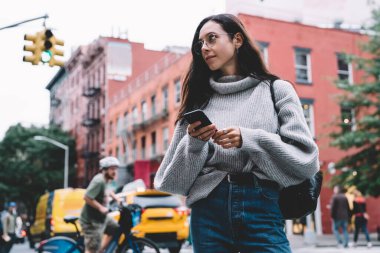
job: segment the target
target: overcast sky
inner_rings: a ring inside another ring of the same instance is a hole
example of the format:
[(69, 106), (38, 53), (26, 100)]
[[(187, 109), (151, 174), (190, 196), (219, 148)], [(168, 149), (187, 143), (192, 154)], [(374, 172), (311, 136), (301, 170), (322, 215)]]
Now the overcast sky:
[[(167, 45), (190, 46), (192, 37), (196, 27), (201, 20), (208, 15), (225, 12), (225, 0), (109, 0), (105, 1), (97, 0), (68, 0), (64, 1), (48, 0), (4, 0), (0, 9), (0, 28), (9, 25), (28, 19), (48, 14), (49, 18), (45, 24), (52, 29), (56, 37), (65, 40), (65, 60), (69, 57), (71, 51), (80, 45), (90, 43), (101, 35), (104, 36), (117, 35), (126, 31), (131, 41), (144, 43), (146, 48), (161, 50)], [(9, 127), (19, 122), (26, 126), (32, 124), (40, 126), (48, 124), (49, 106), (49, 93), (45, 88), (49, 81), (57, 71), (57, 67), (52, 68), (47, 65), (34, 66), (21, 60), (26, 53), (22, 50), (25, 43), (23, 39), (25, 33), (32, 34), (43, 29), (43, 19), (21, 25), (15, 28), (0, 30), (0, 141)]]

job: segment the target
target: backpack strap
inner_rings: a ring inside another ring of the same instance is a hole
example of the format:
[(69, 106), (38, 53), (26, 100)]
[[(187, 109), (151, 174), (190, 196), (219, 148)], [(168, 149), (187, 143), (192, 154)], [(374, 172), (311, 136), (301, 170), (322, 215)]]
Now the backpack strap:
[(276, 80), (270, 80), (269, 86), (270, 84), (270, 90), (271, 96), (274, 106), (274, 108), (277, 114), (277, 116), (279, 112), (276, 106), (276, 102), (275, 97), (273, 83), (277, 80), (279, 79), (274, 79)]
[(274, 87), (273, 83), (277, 80), (279, 79), (274, 79), (276, 80), (270, 80), (269, 83), (271, 96), (274, 108), (276, 112), (279, 124), (278, 125), (276, 132), (276, 134), (279, 134), (280, 130), (281, 122), (279, 117), (278, 116), (279, 112), (277, 106), (276, 108), (276, 103), (274, 91)]

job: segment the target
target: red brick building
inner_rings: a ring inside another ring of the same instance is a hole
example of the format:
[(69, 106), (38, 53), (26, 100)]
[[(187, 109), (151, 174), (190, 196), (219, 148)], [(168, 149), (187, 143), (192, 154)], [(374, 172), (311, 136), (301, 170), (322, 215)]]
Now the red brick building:
[(47, 86), (51, 98), (50, 123), (61, 126), (65, 130), (70, 131), (76, 140), (77, 159), (76, 164), (76, 186), (85, 187), (94, 174), (98, 172), (98, 162), (100, 157), (106, 153), (105, 149), (108, 127), (105, 123), (107, 118), (108, 98), (118, 92), (120, 88), (144, 72), (147, 68), (169, 52), (147, 50), (142, 43), (135, 43), (125, 39), (102, 37), (87, 45), (78, 47), (64, 67), (60, 70)]
[[(140, 175), (134, 178), (144, 178), (147, 185), (151, 185), (151, 173), (155, 172), (169, 144), (170, 138), (174, 130), (174, 123), (177, 109), (179, 105), (180, 95), (180, 79), (182, 74), (187, 66), (188, 58), (178, 53), (169, 53), (151, 66), (143, 73), (130, 81), (111, 96), (108, 109), (108, 115), (106, 124), (108, 131), (106, 134), (107, 138), (106, 149), (107, 154), (117, 156), (122, 163), (127, 168), (126, 173), (129, 178), (124, 178), (128, 181), (132, 179), (133, 175)], [(139, 170), (141, 165), (146, 170)], [(109, 86), (111, 89), (116, 87)]]

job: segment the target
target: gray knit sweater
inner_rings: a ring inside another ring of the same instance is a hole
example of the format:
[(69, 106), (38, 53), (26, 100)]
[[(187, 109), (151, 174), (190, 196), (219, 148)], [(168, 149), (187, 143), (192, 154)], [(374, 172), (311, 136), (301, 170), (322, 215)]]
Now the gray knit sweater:
[[(218, 129), (236, 126), (240, 128), (242, 140), (241, 148), (224, 149), (211, 140), (207, 142), (191, 137), (187, 132), (187, 123), (177, 124), (170, 146), (157, 172), (154, 182), (155, 189), (163, 191), (187, 196), (186, 202), (188, 206), (201, 199), (206, 197), (223, 179), (229, 173), (243, 173), (252, 172), (260, 178), (276, 181), (282, 187), (297, 184), (315, 174), (319, 169), (318, 148), (312, 137), (305, 120), (299, 98), (290, 83), (279, 79), (273, 83), (275, 97), (279, 115), (277, 116), (272, 99), (268, 82), (261, 82), (251, 77), (225, 76), (216, 81), (210, 78), (210, 83), (215, 92), (204, 111)], [(283, 142), (280, 135), (289, 138), (291, 142)], [(282, 123), (278, 131), (278, 116)]]

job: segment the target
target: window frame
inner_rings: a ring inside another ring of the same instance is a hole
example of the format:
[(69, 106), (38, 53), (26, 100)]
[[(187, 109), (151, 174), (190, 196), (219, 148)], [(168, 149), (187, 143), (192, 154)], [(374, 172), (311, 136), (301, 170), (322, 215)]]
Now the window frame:
[(141, 122), (143, 122), (147, 120), (147, 113), (148, 109), (147, 107), (147, 103), (144, 99), (141, 103)]
[[(346, 55), (343, 53), (336, 53), (337, 61), (337, 73), (338, 79), (339, 81), (343, 81), (347, 80), (349, 84), (353, 85), (353, 69), (352, 62), (348, 62), (346, 59)], [(347, 70), (343, 70), (339, 68), (339, 62), (340, 60), (344, 61), (344, 62), (347, 66)], [(341, 74), (346, 75), (347, 75), (347, 79), (341, 79), (340, 76)]]
[[(308, 48), (294, 47), (294, 53), (295, 79), (297, 83), (302, 84), (306, 84), (311, 85), (312, 83), (312, 76), (311, 57), (311, 49)], [(297, 74), (297, 70), (306, 70), (307, 78), (307, 80), (301, 79), (298, 78)], [(296, 56), (301, 55), (299, 54), (306, 55), (306, 65), (304, 65), (298, 64), (297, 59), (299, 58)]]
[(268, 65), (269, 67), (269, 53), (268, 48), (269, 46), (269, 42), (259, 41), (257, 41), (258, 46), (263, 60), (267, 67)]
[(166, 110), (167, 112), (169, 105), (169, 94), (168, 85), (167, 85), (162, 88), (162, 110), (164, 111)]
[[(356, 117), (355, 110), (356, 109), (340, 104), (340, 114), (342, 127), (342, 131), (345, 132), (351, 132), (356, 130), (357, 128), (356, 120), (355, 115)], [(345, 123), (344, 121), (343, 114), (343, 110), (350, 111), (351, 123)], [(347, 128), (344, 126), (350, 126), (350, 128), (347, 127)]]
[(150, 152), (151, 150), (150, 154), (152, 158), (156, 156), (157, 154), (157, 135), (156, 131), (152, 131), (154, 132), (151, 132), (151, 147)]
[(162, 130), (162, 142), (163, 152), (167, 151), (169, 147), (169, 127), (163, 127)]
[(151, 101), (150, 100), (151, 104), (151, 116), (154, 117), (157, 113), (156, 102), (157, 104), (156, 96), (157, 95), (153, 94), (150, 99)]
[[(314, 110), (315, 108), (314, 103), (314, 99), (306, 98), (300, 98), (301, 105), (303, 110), (303, 112), (306, 122), (313, 137), (314, 139), (315, 137), (315, 115)], [(305, 110), (304, 105), (308, 105), (310, 110), (309, 113), (309, 118), (306, 117), (304, 112)]]
[(174, 99), (175, 97), (175, 104), (179, 104), (181, 100), (181, 82), (180, 78), (176, 78), (178, 79), (175, 79), (174, 84), (175, 90), (174, 95), (175, 93)]

